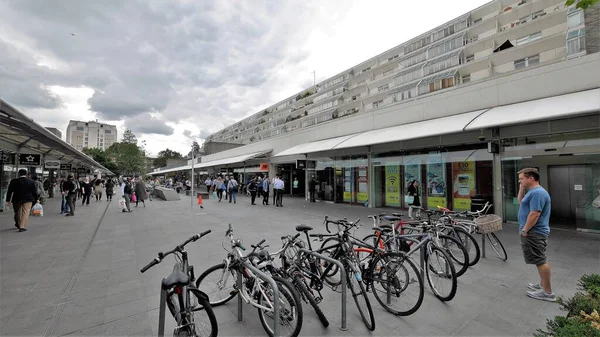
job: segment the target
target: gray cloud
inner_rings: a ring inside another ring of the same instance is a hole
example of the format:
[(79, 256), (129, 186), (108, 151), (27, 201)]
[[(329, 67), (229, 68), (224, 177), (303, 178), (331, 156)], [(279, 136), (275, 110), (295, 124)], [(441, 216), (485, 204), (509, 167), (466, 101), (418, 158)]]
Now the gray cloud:
[(164, 121), (152, 117), (148, 114), (142, 114), (131, 118), (127, 118), (125, 121), (125, 127), (128, 128), (136, 134), (154, 134), (170, 136), (174, 133), (174, 128), (168, 125), (166, 125)]

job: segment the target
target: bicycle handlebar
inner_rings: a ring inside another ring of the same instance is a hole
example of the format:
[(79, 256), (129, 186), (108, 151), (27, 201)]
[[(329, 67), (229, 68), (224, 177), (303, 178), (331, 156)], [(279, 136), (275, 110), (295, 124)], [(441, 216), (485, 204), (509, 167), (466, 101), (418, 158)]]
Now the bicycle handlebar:
[(200, 234), (196, 234), (191, 237), (177, 246), (172, 250), (165, 253), (161, 252), (158, 253), (158, 257), (153, 260), (139, 271), (143, 273), (152, 267), (160, 263), (167, 256), (175, 252), (181, 252), (188, 243), (197, 241), (204, 236), (212, 232), (208, 230)]

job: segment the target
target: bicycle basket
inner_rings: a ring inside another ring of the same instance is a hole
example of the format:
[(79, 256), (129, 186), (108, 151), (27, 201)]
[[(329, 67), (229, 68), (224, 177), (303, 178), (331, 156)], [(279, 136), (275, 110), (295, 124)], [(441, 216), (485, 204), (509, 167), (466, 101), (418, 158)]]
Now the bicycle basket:
[(490, 233), (500, 231), (503, 229), (502, 224), (502, 219), (500, 216), (493, 214), (487, 214), (489, 215), (484, 215), (475, 219), (475, 222), (477, 226), (477, 231), (482, 234)]

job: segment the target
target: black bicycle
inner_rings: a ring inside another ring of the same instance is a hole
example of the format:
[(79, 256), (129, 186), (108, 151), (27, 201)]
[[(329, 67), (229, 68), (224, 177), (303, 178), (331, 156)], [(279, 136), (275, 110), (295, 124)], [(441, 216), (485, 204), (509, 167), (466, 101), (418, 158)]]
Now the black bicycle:
[(217, 336), (218, 332), (217, 320), (210, 304), (208, 296), (194, 286), (195, 279), (193, 266), (188, 265), (188, 255), (184, 248), (188, 243), (197, 241), (202, 237), (210, 233), (211, 229), (201, 234), (196, 234), (176, 247), (172, 250), (164, 253), (159, 251), (157, 258), (140, 270), (142, 274), (152, 267), (160, 263), (166, 257), (173, 254), (176, 260), (172, 273), (166, 278), (162, 278), (161, 291), (159, 325), (159, 336), (164, 335), (165, 312), (164, 308), (166, 303), (177, 324), (173, 334), (176, 336), (207, 336), (212, 337)]

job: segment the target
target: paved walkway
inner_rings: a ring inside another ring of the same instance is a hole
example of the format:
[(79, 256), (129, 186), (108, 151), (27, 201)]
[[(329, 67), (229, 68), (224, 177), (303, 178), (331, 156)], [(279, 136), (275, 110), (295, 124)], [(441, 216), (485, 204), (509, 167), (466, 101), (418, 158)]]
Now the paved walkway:
[[(190, 199), (182, 195), (182, 201), (167, 202), (156, 200), (134, 209), (133, 213), (121, 213), (115, 200), (111, 203), (104, 201), (77, 208), (76, 216), (66, 218), (58, 214), (59, 198), (50, 199), (45, 206), (45, 217), (31, 219), (28, 232), (18, 234), (13, 226), (12, 213), (0, 213), (0, 332), (3, 336), (16, 335), (62, 336), (67, 335), (157, 335), (157, 327), (159, 286), (161, 278), (171, 272), (173, 259), (168, 259), (143, 275), (138, 270), (155, 257), (157, 252), (168, 250), (195, 233), (210, 229), (214, 232), (188, 248), (190, 259), (198, 275), (207, 268), (223, 260), (225, 253), (221, 245), (228, 222), (234, 226), (236, 236), (243, 239), (247, 246), (265, 237), (272, 247), (280, 247), (280, 235), (294, 232), (295, 224), (304, 223), (321, 230), (323, 216), (367, 219), (365, 215), (381, 211), (362, 207), (321, 203), (311, 204), (299, 199), (284, 198), (284, 208), (249, 204), (249, 198), (240, 197), (237, 205), (205, 199), (205, 208), (190, 207)], [(339, 331), (340, 295), (324, 289), (325, 299), (321, 305), (332, 325), (324, 330), (310, 306), (305, 306), (305, 316), (301, 336), (369, 335), (378, 336), (530, 336), (536, 329), (544, 326), (546, 319), (561, 313), (556, 304), (532, 300), (525, 296), (525, 284), (538, 278), (535, 268), (523, 264), (515, 225), (505, 225), (505, 230), (498, 235), (508, 250), (509, 262), (503, 262), (489, 255), (460, 278), (457, 297), (452, 302), (442, 303), (433, 296), (427, 286), (423, 304), (418, 312), (409, 317), (398, 318), (385, 312), (371, 295), (371, 301), (376, 317), (377, 329), (371, 333), (366, 330), (350, 297), (348, 311), (349, 332)], [(576, 282), (582, 274), (600, 270), (600, 235), (554, 231), (549, 242), (549, 259), (553, 266), (553, 284), (557, 295), (570, 296), (576, 291)], [(221, 336), (265, 335), (253, 308), (245, 306), (245, 323), (236, 323), (236, 301), (216, 310)], [(174, 324), (167, 320), (166, 334), (171, 332)], [(360, 236), (369, 232), (367, 223)]]

